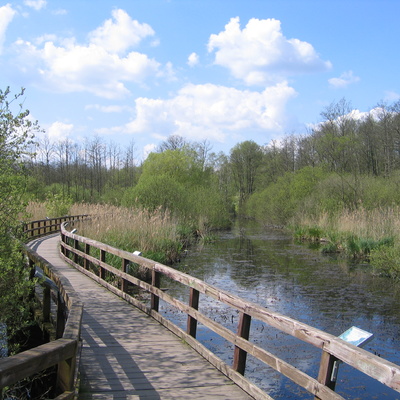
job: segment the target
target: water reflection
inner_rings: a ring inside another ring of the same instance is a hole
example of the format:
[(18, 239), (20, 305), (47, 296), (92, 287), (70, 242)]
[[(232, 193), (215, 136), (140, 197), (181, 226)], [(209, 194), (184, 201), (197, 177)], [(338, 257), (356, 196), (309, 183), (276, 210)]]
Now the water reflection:
[[(191, 249), (187, 257), (176, 267), (213, 285), (335, 335), (339, 335), (353, 325), (374, 333), (375, 339), (366, 346), (367, 350), (400, 365), (399, 341), (400, 315), (400, 286), (384, 278), (372, 276), (368, 270), (368, 266), (350, 266), (323, 256), (316, 251), (294, 243), (287, 235), (277, 230), (266, 231), (258, 227), (247, 226), (245, 230), (241, 227), (224, 233), (217, 242)], [(312, 376), (317, 377), (320, 354), (319, 350), (257, 321), (252, 321), (251, 340)], [(387, 399), (400, 399), (399, 394), (347, 366), (341, 366), (336, 390), (347, 398), (375, 399), (383, 397)], [(308, 399), (313, 397), (249, 356), (246, 375), (275, 398), (296, 399)], [(237, 326), (237, 312), (225, 308), (211, 299), (204, 299), (200, 297), (200, 307), (203, 313), (235, 331)], [(207, 347), (214, 351), (229, 364), (232, 358), (232, 346), (209, 332), (205, 327), (199, 326), (198, 337)], [(188, 294), (178, 285), (166, 282), (171, 294), (187, 302)], [(184, 328), (186, 323), (185, 316), (176, 314), (173, 318)], [(161, 312), (173, 313), (173, 310), (163, 305)]]

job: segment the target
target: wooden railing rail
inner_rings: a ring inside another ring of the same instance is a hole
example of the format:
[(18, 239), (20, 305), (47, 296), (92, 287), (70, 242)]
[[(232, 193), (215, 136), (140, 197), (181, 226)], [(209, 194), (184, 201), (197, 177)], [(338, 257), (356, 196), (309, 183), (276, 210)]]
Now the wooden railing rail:
[[(51, 264), (26, 245), (22, 245), (33, 278), (35, 267), (39, 267), (54, 284), (57, 289), (52, 289), (47, 286), (43, 288), (40, 301), (43, 307), (42, 312), (44, 322), (53, 322), (55, 326), (56, 340), (10, 357), (0, 359), (0, 398), (4, 388), (57, 364), (57, 377), (56, 388), (58, 395), (55, 399), (73, 399), (77, 392), (79, 359), (81, 346), (81, 329), (83, 310), (83, 305), (67, 279), (58, 273)], [(52, 233), (60, 229), (60, 224), (64, 221), (70, 221), (81, 219), (86, 216), (76, 216), (74, 217), (65, 217), (48, 220), (36, 221), (26, 224), (29, 237)], [(57, 299), (55, 315), (52, 319), (51, 310), (51, 298)], [(45, 224), (41, 221), (50, 221)], [(36, 295), (41, 294), (37, 291)]]
[(66, 222), (75, 221), (84, 219), (88, 217), (88, 215), (78, 215), (74, 216), (68, 216), (53, 218), (49, 218), (38, 220), (28, 222), (23, 224), (23, 232), (28, 240), (32, 238), (50, 234), (50, 233), (59, 232), (61, 223)]
[[(291, 318), (277, 313), (210, 285), (201, 280), (151, 260), (69, 232), (62, 223), (61, 228), (61, 252), (64, 259), (75, 267), (113, 292), (147, 313), (183, 339), (219, 369), (255, 398), (271, 398), (243, 377), (246, 365), (246, 355), (250, 354), (276, 370), (313, 394), (316, 399), (344, 399), (334, 391), (334, 383), (331, 379), (332, 362), (338, 359), (390, 387), (400, 393), (400, 367), (375, 355), (348, 343), (332, 335)], [(317, 380), (269, 352), (249, 341), (250, 324), (252, 319), (261, 321), (322, 350), (319, 374)], [(203, 314), (199, 309), (199, 294), (210, 297), (239, 311), (240, 317), (236, 334)], [(235, 345), (233, 367), (228, 366), (196, 340), (196, 329), (198, 321), (223, 338)], [(188, 304), (183, 303), (159, 288), (160, 276), (163, 275), (186, 286), (190, 292)], [(187, 314), (187, 330), (185, 331), (175, 325), (158, 312), (159, 298)], [(150, 270), (152, 277), (152, 284), (145, 282), (127, 273), (127, 266), (131, 262)], [(151, 305), (147, 306), (127, 293), (128, 283), (145, 290), (151, 295)], [(107, 254), (119, 257), (122, 269), (117, 269), (106, 262)], [(93, 255), (95, 248), (98, 256)]]

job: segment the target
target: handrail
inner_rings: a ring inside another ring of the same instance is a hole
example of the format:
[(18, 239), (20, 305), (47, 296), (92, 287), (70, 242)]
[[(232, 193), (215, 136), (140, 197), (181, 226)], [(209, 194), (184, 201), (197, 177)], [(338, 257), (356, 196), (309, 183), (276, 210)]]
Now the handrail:
[(61, 223), (80, 220), (84, 219), (88, 217), (88, 215), (77, 215), (75, 216), (68, 216), (52, 218), (47, 218), (28, 222), (23, 224), (23, 232), (26, 236), (27, 239), (33, 238), (45, 235), (59, 231)]
[[(330, 334), (251, 302), (208, 284), (203, 281), (164, 265), (142, 257), (67, 231), (63, 223), (61, 229), (61, 255), (69, 263), (99, 283), (150, 315), (184, 340), (230, 378), (255, 398), (271, 398), (243, 377), (246, 364), (246, 355), (250, 354), (276, 370), (313, 394), (316, 399), (344, 399), (334, 391), (335, 383), (331, 377), (333, 363), (338, 359), (342, 361), (397, 391), (400, 392), (400, 367), (392, 363), (344, 341)], [(318, 379), (315, 379), (274, 355), (249, 341), (250, 324), (252, 317), (314, 346), (322, 349), (322, 354)], [(240, 318), (236, 334), (201, 313), (198, 309), (199, 293), (208, 296), (239, 311)], [(198, 321), (235, 345), (233, 366), (229, 367), (196, 340), (196, 329)], [(161, 274), (188, 287), (190, 294), (189, 304), (185, 304), (169, 295), (160, 289), (160, 278)], [(158, 313), (159, 298), (187, 314), (187, 331), (183, 330)], [(152, 276), (152, 284), (147, 283), (127, 273), (129, 263), (135, 263), (149, 270)], [(149, 307), (127, 293), (128, 283), (135, 285), (151, 294), (151, 306)], [(106, 263), (106, 254), (111, 254), (120, 258), (121, 270)], [(118, 281), (117, 287), (106, 280), (109, 274), (114, 275), (114, 281)], [(97, 257), (92, 254), (91, 248), (99, 249)], [(95, 268), (96, 274), (89, 270)]]
[[(35, 267), (40, 267), (46, 276), (54, 282), (58, 289), (55, 295), (57, 299), (57, 309), (55, 319), (56, 339), (50, 342), (10, 357), (0, 359), (0, 397), (3, 389), (21, 380), (55, 365), (58, 365), (56, 387), (59, 394), (55, 399), (73, 399), (77, 392), (78, 376), (78, 369), (81, 345), (81, 329), (83, 310), (83, 304), (67, 279), (57, 272), (55, 268), (42, 257), (26, 245), (22, 243), (22, 249), (27, 258), (32, 278), (34, 274)], [(87, 216), (70, 216), (66, 217), (35, 221), (25, 224), (25, 230), (29, 239), (58, 231), (62, 222), (80, 220)], [(45, 323), (50, 321), (51, 293), (50, 287), (44, 287), (42, 294), (43, 318)]]

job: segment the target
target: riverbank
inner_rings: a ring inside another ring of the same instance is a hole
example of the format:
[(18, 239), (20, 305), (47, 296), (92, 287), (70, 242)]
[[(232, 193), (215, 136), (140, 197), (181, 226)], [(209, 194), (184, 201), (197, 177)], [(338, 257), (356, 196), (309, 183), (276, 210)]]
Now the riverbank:
[(320, 250), (324, 253), (336, 253), (355, 260), (369, 261), (374, 273), (386, 276), (395, 280), (400, 280), (400, 207), (396, 207), (378, 208), (371, 210), (360, 208), (352, 211), (344, 209), (339, 212), (330, 214), (325, 212), (312, 216), (304, 214), (296, 217), (290, 225), (291, 230), (296, 240), (316, 242), (320, 243)]

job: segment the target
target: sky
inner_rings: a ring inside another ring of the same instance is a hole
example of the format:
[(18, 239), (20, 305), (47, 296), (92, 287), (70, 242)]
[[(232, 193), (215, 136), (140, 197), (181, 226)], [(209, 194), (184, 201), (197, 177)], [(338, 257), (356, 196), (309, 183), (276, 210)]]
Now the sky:
[(357, 111), (367, 112), (381, 102), (391, 104), (400, 99), (400, 0), (113, 0), (11, 0), (0, 4), (0, 89), (4, 91), (9, 86), (14, 94), (25, 88), (23, 106), (40, 125), (50, 140), (56, 142), (67, 139), (78, 143), (94, 138), (123, 147), (134, 145), (138, 162), (143, 160), (171, 135), (179, 135), (191, 142), (207, 142), (214, 153), (223, 152), (228, 155), (234, 146), (248, 139), (264, 146), (291, 134), (306, 135), (309, 127), (321, 121), (320, 113), (331, 104), (345, 98)]

